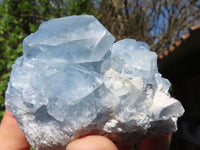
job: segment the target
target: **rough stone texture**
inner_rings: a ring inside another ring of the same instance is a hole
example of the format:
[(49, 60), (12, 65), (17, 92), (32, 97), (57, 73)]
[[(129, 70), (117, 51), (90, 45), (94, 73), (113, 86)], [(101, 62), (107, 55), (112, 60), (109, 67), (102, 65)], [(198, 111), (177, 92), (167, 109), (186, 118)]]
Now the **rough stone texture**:
[(23, 44), (23, 56), (19, 58), (13, 66), (6, 94), (6, 107), (12, 112), (31, 145), (37, 150), (64, 150), (66, 145), (71, 141), (79, 137), (90, 134), (97, 134), (106, 136), (116, 143), (135, 143), (143, 139), (162, 134), (176, 131), (176, 124), (177, 118), (183, 114), (184, 110), (180, 102), (175, 99), (170, 97), (168, 91), (170, 84), (168, 80), (161, 77), (157, 68), (157, 57), (156, 53), (150, 51), (148, 45), (143, 42), (138, 42), (133, 39), (124, 39), (113, 44), (115, 38), (92, 16), (82, 15), (80, 16), (73, 16), (55, 19), (45, 22), (39, 27), (38, 31), (25, 38)]

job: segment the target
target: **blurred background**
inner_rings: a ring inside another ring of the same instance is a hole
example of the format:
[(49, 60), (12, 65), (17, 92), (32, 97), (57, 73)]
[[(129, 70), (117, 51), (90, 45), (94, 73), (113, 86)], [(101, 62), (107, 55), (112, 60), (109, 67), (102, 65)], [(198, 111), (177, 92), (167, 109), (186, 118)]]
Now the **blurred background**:
[(31, 33), (36, 31), (40, 23), (49, 19), (71, 15), (88, 14), (94, 15), (116, 38), (116, 41), (125, 38), (134, 38), (134, 39), (147, 42), (150, 46), (152, 51), (155, 51), (158, 55), (158, 62), (159, 70), (163, 75), (171, 81), (172, 85), (170, 89), (171, 95), (181, 101), (186, 111), (183, 117), (180, 118), (178, 122), (179, 129), (173, 136), (172, 142), (170, 150), (200, 150), (200, 64), (200, 0), (28, 0), (0, 0), (0, 121), (4, 113), (5, 108), (4, 103), (5, 90), (6, 90), (12, 65), (15, 62), (16, 58), (22, 55), (22, 42), (25, 37)]

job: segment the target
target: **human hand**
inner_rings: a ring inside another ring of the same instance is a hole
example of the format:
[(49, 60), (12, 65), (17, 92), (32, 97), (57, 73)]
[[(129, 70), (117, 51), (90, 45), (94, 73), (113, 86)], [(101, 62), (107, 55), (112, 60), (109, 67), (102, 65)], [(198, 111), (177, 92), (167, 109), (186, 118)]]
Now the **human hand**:
[[(78, 139), (72, 142), (68, 145), (66, 150), (133, 150), (133, 146), (131, 145), (122, 145), (117, 147), (112, 141), (102, 136), (101, 136), (91, 135), (93, 136), (89, 136)], [(169, 150), (171, 139), (171, 135), (173, 134), (166, 134), (168, 135), (164, 135), (156, 137), (150, 139), (144, 140), (140, 143), (140, 150)]]
[[(9, 111), (6, 110), (2, 121), (0, 127), (0, 150), (29, 150), (30, 146), (26, 139), (24, 134), (19, 128), (17, 124), (16, 120)], [(96, 135), (93, 135), (85, 137), (76, 140), (72, 142), (67, 146), (66, 150), (132, 150), (132, 147), (128, 145), (118, 146), (118, 147), (110, 140), (105, 137)], [(169, 135), (165, 135), (150, 139), (142, 141), (140, 145), (140, 150), (168, 150), (169, 148), (171, 138), (171, 134), (167, 134)]]
[(8, 110), (5, 110), (5, 113), (0, 126), (0, 150), (28, 150), (30, 149), (30, 145), (28, 143), (24, 134), (19, 128), (15, 118), (13, 116)]

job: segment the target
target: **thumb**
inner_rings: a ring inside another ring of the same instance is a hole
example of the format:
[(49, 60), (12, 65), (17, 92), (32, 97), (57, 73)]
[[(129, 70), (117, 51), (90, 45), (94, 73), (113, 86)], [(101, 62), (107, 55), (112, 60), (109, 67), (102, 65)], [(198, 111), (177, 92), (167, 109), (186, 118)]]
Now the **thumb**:
[(24, 134), (19, 128), (15, 118), (12, 115), (8, 110), (6, 110), (2, 121), (0, 127), (0, 150), (26, 150), (30, 148), (30, 146), (26, 140), (26, 138)]
[(96, 135), (91, 135), (93, 136), (88, 136), (78, 139), (74, 141), (69, 144), (68, 145), (66, 149), (67, 150), (118, 150), (118, 149), (114, 144), (112, 141), (105, 137)]

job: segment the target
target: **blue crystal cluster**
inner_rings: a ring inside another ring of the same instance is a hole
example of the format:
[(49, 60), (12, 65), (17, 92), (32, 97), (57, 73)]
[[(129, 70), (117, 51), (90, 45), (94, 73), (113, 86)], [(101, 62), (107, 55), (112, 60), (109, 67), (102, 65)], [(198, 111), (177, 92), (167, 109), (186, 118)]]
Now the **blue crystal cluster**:
[(142, 139), (168, 132), (172, 132), (176, 130), (176, 120), (183, 114), (184, 110), (180, 102), (170, 97), (168, 91), (170, 84), (167, 79), (162, 78), (157, 68), (157, 57), (156, 53), (149, 50), (149, 46), (143, 42), (139, 42), (133, 39), (125, 39), (114, 43), (115, 39), (103, 26), (99, 21), (92, 16), (86, 15), (82, 15), (53, 19), (41, 24), (38, 31), (25, 38), (23, 42), (23, 56), (19, 57), (13, 66), (6, 94), (6, 107), (12, 112), (31, 145), (37, 150), (58, 150), (64, 150), (66, 145), (71, 141), (81, 136), (89, 134), (98, 134), (106, 136), (115, 142), (127, 142), (127, 138), (136, 142)]

